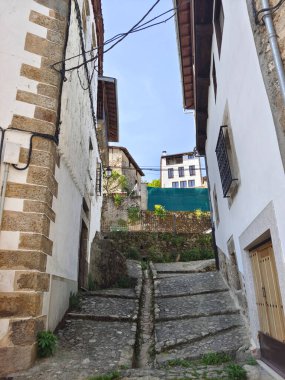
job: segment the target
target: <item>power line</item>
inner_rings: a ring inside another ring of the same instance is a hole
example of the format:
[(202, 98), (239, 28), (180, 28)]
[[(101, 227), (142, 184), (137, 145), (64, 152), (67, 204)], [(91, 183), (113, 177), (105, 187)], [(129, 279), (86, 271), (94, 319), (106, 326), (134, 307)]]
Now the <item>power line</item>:
[[(176, 13), (165, 19), (159, 22), (154, 23), (149, 25), (148, 24), (154, 21), (168, 13), (172, 11), (176, 11), (180, 7), (186, 3), (189, 3), (190, 0), (186, 0), (179, 5), (178, 7), (172, 8), (168, 10), (149, 20), (142, 24), (141, 23), (161, 0), (157, 0), (155, 3), (139, 21), (127, 32), (123, 33), (119, 33), (103, 43), (103, 44), (96, 47), (87, 51), (84, 51), (84, 53), (90, 53), (94, 51), (98, 50), (103, 47), (103, 48), (114, 41), (117, 41), (107, 49), (103, 51), (103, 54), (107, 53), (123, 40), (129, 35), (133, 33), (139, 32), (152, 27), (165, 23), (174, 17)], [(56, 67), (56, 66), (69, 61), (73, 59), (83, 55), (83, 53), (67, 58), (64, 60), (56, 62), (50, 66), (58, 72), (61, 72)], [(84, 63), (78, 65), (70, 68), (65, 68), (65, 72), (71, 71), (77, 69), (78, 69), (84, 65)], [(98, 59), (98, 53), (95, 56), (85, 62), (88, 63)]]

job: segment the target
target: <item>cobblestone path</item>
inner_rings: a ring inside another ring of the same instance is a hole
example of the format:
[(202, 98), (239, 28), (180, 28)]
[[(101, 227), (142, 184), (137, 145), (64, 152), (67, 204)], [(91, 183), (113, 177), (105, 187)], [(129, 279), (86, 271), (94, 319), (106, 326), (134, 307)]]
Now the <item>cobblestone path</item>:
[[(234, 303), (226, 286), (219, 273), (214, 271), (212, 261), (150, 265), (150, 270), (146, 270), (143, 276), (139, 262), (128, 261), (129, 276), (137, 279), (136, 289), (108, 289), (81, 294), (81, 305), (79, 310), (74, 310), (67, 314), (64, 324), (57, 331), (59, 342), (58, 350), (52, 358), (38, 360), (34, 367), (23, 373), (16, 374), (10, 379), (21, 380), (33, 379), (42, 380), (77, 380), (96, 379), (97, 375), (118, 371), (117, 377), (107, 379), (142, 380), (229, 379), (226, 370), (226, 365), (206, 365), (196, 360), (208, 353), (226, 352), (238, 362), (246, 362), (249, 344), (243, 319)], [(248, 379), (271, 380), (271, 376), (258, 366), (245, 366), (248, 373)]]

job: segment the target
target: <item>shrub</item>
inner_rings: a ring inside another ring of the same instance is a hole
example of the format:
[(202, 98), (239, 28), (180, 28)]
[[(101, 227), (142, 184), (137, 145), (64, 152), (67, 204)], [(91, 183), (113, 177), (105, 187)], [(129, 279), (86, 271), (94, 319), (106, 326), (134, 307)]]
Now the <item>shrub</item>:
[(119, 194), (114, 194), (113, 197), (115, 206), (118, 207), (122, 204), (123, 200), (123, 196)]
[(37, 343), (38, 347), (37, 351), (39, 357), (47, 357), (53, 355), (56, 349), (57, 341), (57, 337), (50, 331), (42, 331), (37, 334)]
[(158, 216), (159, 217), (164, 218), (166, 215), (166, 209), (161, 205), (154, 205), (154, 215)]
[(139, 221), (140, 219), (140, 208), (138, 207), (129, 207), (127, 211), (128, 211), (128, 218), (130, 223), (133, 224)]
[(119, 372), (118, 371), (114, 371), (108, 374), (95, 376), (96, 377), (89, 377), (88, 380), (116, 380), (121, 378), (121, 376)]
[(239, 365), (237, 364), (229, 364), (229, 365), (225, 367), (225, 372), (227, 373), (228, 379), (229, 380), (245, 380), (247, 379), (247, 375), (245, 369)]
[(127, 225), (127, 221), (122, 219), (118, 219), (117, 224), (118, 226), (122, 227), (126, 227)]
[(136, 260), (140, 259), (140, 255), (138, 250), (134, 247), (129, 247), (126, 253), (127, 258), (129, 259)]
[(231, 359), (231, 357), (227, 354), (222, 352), (218, 353), (215, 352), (211, 353), (204, 354), (201, 360), (202, 363), (206, 365), (219, 365), (223, 363), (229, 362)]
[(93, 291), (96, 289), (96, 284), (95, 282), (92, 278), (92, 276), (90, 272), (88, 275), (88, 290)]

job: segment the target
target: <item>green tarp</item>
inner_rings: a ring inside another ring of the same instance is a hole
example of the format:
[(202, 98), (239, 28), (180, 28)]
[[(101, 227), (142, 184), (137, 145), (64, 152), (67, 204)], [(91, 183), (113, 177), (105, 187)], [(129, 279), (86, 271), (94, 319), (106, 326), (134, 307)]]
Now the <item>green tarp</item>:
[(148, 210), (153, 211), (154, 209), (154, 205), (158, 204), (164, 206), (167, 211), (194, 211), (200, 209), (203, 211), (210, 211), (208, 193), (208, 188), (183, 188), (179, 189), (173, 188), (162, 188), (148, 187)]

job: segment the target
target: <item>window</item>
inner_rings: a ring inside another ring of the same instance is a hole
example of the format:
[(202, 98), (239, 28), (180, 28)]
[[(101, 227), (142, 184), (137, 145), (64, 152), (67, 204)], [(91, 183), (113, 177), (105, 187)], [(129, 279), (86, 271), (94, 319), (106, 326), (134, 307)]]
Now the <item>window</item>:
[(184, 167), (178, 167), (178, 171), (179, 177), (184, 177)]
[(179, 182), (172, 182), (172, 188), (179, 188)]
[(215, 65), (214, 56), (213, 58), (213, 62), (212, 73), (213, 85), (215, 97), (215, 101), (216, 101), (217, 89), (217, 85), (216, 72)]
[(222, 43), (222, 39), (224, 24), (224, 13), (223, 9), (222, 0), (216, 0), (215, 6), (214, 21), (215, 31), (219, 55), (220, 57)]
[(167, 157), (166, 160), (166, 165), (170, 165), (181, 164), (183, 163), (183, 156), (174, 156), (170, 157)]
[(224, 197), (230, 197), (231, 189), (233, 182), (238, 180), (234, 177), (232, 171), (233, 163), (231, 164), (232, 158), (231, 145), (229, 140), (229, 136), (227, 131), (223, 132), (229, 126), (225, 125), (221, 126), (219, 135), (216, 147), (216, 153), (218, 164)]
[(180, 188), (187, 188), (187, 181), (180, 181)]
[(195, 165), (191, 165), (190, 167), (189, 165), (189, 175), (191, 176), (195, 176), (196, 174)]
[(195, 180), (188, 180), (188, 187), (190, 188), (195, 187)]
[(168, 178), (174, 178), (174, 172), (173, 168), (169, 168), (168, 171)]
[(196, 157), (193, 155), (188, 155), (188, 159), (194, 159)]

